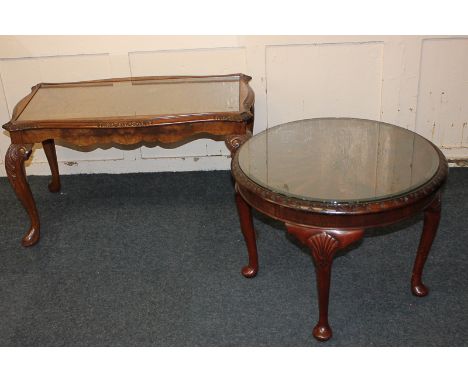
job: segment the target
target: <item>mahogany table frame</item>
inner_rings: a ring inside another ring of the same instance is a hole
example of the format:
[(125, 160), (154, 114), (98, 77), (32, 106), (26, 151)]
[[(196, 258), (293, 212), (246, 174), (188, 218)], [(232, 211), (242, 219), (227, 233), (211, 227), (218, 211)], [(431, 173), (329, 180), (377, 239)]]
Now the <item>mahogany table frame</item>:
[[(254, 93), (249, 84), (251, 77), (241, 74), (210, 76), (160, 76), (115, 78), (99, 80), (64, 83), (40, 83), (33, 87), (30, 94), (21, 100), (14, 109), (11, 121), (2, 126), (10, 133), (11, 142), (5, 157), (6, 172), (11, 185), (30, 218), (30, 227), (22, 240), (22, 246), (31, 246), (37, 243), (40, 237), (40, 224), (38, 211), (26, 177), (25, 162), (31, 155), (33, 144), (42, 143), (52, 174), (52, 179), (48, 187), (51, 192), (58, 192), (61, 186), (54, 140), (60, 140), (76, 146), (90, 146), (104, 144), (132, 145), (145, 142), (150, 143), (184, 143), (199, 138), (210, 138), (214, 140), (224, 140), (232, 155), (239, 148), (241, 143), (252, 135), (254, 119)], [(239, 112), (212, 112), (178, 115), (154, 115), (144, 116), (51, 120), (17, 121), (19, 116), (40, 88), (53, 87), (93, 86), (118, 81), (150, 81), (175, 79), (222, 78), (225, 77), (239, 77)]]
[(274, 219), (284, 222), (287, 231), (310, 249), (315, 266), (318, 292), (319, 318), (312, 335), (318, 340), (325, 341), (332, 337), (332, 331), (328, 321), (329, 293), (332, 263), (336, 252), (361, 239), (366, 228), (379, 227), (397, 223), (424, 211), (424, 226), (412, 272), (411, 289), (413, 294), (420, 297), (428, 295), (428, 288), (422, 283), (422, 272), (439, 224), (441, 207), (441, 188), (447, 178), (448, 166), (446, 158), (438, 148), (431, 143), (439, 157), (439, 166), (434, 176), (423, 185), (402, 195), (384, 200), (354, 203), (332, 203), (309, 201), (279, 194), (257, 184), (244, 173), (239, 164), (239, 150), (235, 155), (231, 163), (231, 169), (235, 182), (236, 200), (242, 232), (247, 245), (249, 260), (248, 265), (242, 268), (242, 274), (248, 278), (256, 276), (259, 267), (256, 240), (251, 211), (251, 207)]

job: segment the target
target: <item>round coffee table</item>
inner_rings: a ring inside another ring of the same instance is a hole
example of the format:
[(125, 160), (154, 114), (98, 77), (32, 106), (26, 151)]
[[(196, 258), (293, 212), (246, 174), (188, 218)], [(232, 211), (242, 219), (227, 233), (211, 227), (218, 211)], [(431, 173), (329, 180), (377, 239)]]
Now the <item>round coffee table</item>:
[(242, 270), (244, 277), (254, 277), (258, 271), (258, 262), (255, 233), (252, 220), (251, 207), (273, 218), (284, 222), (287, 230), (310, 249), (315, 264), (319, 305), (319, 319), (313, 330), (314, 338), (324, 341), (333, 336), (328, 320), (328, 307), (331, 267), (336, 252), (361, 239), (366, 228), (389, 225), (404, 220), (424, 210), (424, 225), (412, 273), (411, 290), (415, 296), (425, 296), (429, 291), (422, 281), (423, 268), (438, 227), (441, 205), (440, 190), (448, 174), (447, 160), (438, 148), (420, 135), (400, 127), (376, 121), (346, 118), (318, 118), (287, 123), (266, 130), (246, 141), (236, 153), (232, 163), (232, 173), (236, 183), (236, 201), (243, 234), (248, 248), (249, 262)]

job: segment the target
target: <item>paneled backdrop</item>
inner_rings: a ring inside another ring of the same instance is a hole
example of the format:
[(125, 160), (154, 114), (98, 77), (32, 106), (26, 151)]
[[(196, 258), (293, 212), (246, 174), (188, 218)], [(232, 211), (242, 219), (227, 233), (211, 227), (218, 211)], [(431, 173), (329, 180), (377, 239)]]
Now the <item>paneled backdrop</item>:
[[(7, 122), (16, 103), (30, 91), (30, 87), (40, 82), (76, 81), (102, 78), (153, 75), (204, 75), (242, 72), (253, 77), (251, 83), (256, 95), (256, 114), (254, 134), (282, 122), (322, 116), (348, 116), (373, 119), (394, 123), (421, 134), (438, 145), (449, 158), (468, 158), (468, 36), (0, 36), (0, 124)], [(60, 173), (72, 173), (209, 170), (229, 168), (229, 154), (223, 143), (203, 139), (172, 149), (143, 146), (126, 150), (114, 148), (74, 149), (58, 146)], [(48, 165), (42, 149), (38, 146), (28, 163), (27, 174), (49, 174)], [(10, 140), (4, 130), (0, 135), (0, 175), (5, 176), (3, 159)]]

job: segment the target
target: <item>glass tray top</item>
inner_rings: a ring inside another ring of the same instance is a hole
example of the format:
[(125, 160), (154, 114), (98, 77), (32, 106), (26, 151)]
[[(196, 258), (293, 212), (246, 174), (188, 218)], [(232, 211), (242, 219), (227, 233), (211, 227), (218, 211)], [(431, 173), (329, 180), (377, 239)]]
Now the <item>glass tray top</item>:
[(240, 77), (236, 75), (231, 76), (152, 79), (147, 80), (139, 78), (109, 81), (62, 84), (42, 84), (18, 117), (17, 121), (30, 121), (53, 120), (119, 117), (196, 114), (200, 113), (240, 112)]
[(439, 154), (430, 142), (417, 134), (400, 127), (376, 121), (346, 118), (318, 118), (287, 123), (266, 130), (254, 136), (240, 147), (238, 158), (240, 168), (251, 180), (273, 192), (306, 200), (334, 202), (368, 201), (396, 197), (415, 189), (429, 181), (435, 174), (439, 165)]

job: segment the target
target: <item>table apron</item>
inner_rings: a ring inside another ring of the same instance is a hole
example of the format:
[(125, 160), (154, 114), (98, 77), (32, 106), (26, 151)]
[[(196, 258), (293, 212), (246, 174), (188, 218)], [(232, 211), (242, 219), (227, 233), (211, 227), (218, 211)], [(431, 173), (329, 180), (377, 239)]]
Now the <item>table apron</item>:
[(46, 140), (51, 139), (67, 142), (79, 146), (90, 146), (100, 144), (113, 144), (130, 145), (144, 142), (157, 143), (174, 143), (188, 141), (195, 139), (206, 138), (217, 140), (222, 140), (227, 136), (236, 134), (241, 135), (246, 134), (250, 125), (244, 122), (220, 121), (214, 122), (188, 123), (181, 124), (137, 127), (105, 128), (83, 128), (79, 127), (59, 128), (41, 128), (17, 131), (11, 131), (10, 135), (12, 143), (39, 143)]
[(365, 213), (360, 212), (355, 214), (351, 212), (334, 214), (300, 210), (280, 205), (260, 197), (256, 194), (237, 184), (237, 190), (249, 205), (270, 217), (287, 223), (333, 229), (347, 228), (350, 229), (362, 229), (390, 225), (407, 219), (416, 214), (425, 210), (438, 196), (439, 190), (423, 197), (413, 203), (395, 208), (377, 212)]

